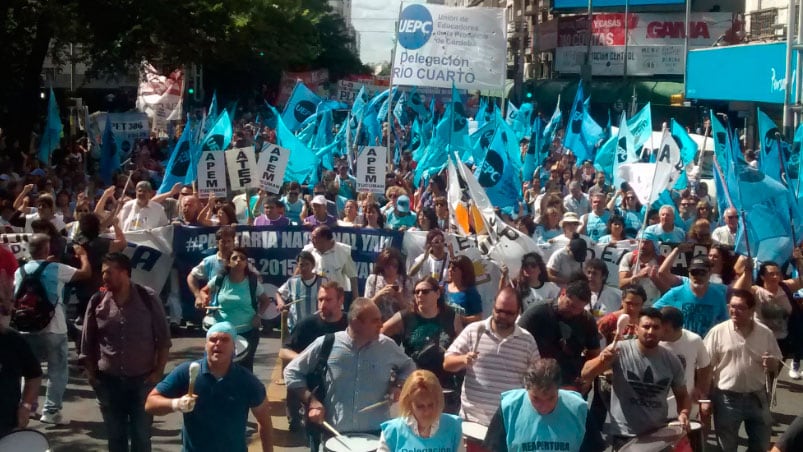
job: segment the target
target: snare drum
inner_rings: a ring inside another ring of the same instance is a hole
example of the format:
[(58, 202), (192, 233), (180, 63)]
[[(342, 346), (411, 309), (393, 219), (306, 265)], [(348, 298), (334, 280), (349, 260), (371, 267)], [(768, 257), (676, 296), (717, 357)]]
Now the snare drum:
[(462, 426), (462, 431), (465, 442), (465, 447), (467, 452), (479, 452), (484, 451), (482, 445), (487, 433), (488, 428), (486, 426), (473, 422), (463, 421)]
[(0, 438), (0, 451), (7, 452), (50, 452), (50, 445), (44, 434), (34, 430), (25, 429), (12, 432), (7, 435)]
[(232, 362), (238, 362), (244, 359), (247, 353), (249, 342), (244, 336), (238, 335), (235, 342), (235, 356)]
[(330, 452), (373, 452), (377, 450), (379, 446), (379, 437), (373, 435), (356, 433), (329, 438), (324, 444), (325, 451)]
[(671, 424), (657, 430), (634, 438), (623, 445), (619, 450), (621, 452), (660, 452), (673, 447), (684, 438), (686, 434), (682, 426), (675, 424)]

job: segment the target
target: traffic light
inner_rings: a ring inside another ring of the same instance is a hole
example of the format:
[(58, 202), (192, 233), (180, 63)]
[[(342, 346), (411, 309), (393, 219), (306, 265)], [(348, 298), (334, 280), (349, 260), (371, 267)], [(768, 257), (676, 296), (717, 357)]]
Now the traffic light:
[(525, 95), (525, 96), (528, 100), (532, 99), (533, 95), (534, 94), (530, 91), (527, 91)]
[(193, 95), (194, 95), (195, 91), (194, 86), (193, 88), (192, 86), (188, 88), (188, 94)]

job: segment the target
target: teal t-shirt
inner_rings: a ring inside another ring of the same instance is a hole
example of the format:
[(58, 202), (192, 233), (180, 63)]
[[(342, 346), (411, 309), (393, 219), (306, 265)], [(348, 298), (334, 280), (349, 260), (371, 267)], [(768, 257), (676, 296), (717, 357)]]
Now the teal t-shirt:
[(387, 212), (385, 228), (390, 229), (396, 230), (405, 227), (409, 228), (416, 225), (416, 214), (411, 212), (410, 214), (403, 216), (397, 216), (393, 210)]
[(424, 451), (457, 452), (462, 439), (462, 419), (453, 415), (442, 413), (440, 417), (438, 429), (433, 437), (425, 438), (416, 435), (402, 417), (392, 419), (381, 424), (383, 438), (390, 451)]
[(559, 390), (558, 401), (555, 408), (551, 413), (544, 415), (538, 413), (534, 408), (525, 389), (517, 389), (504, 392), (501, 397), (501, 409), (506, 435), (507, 448), (509, 452), (542, 451), (562, 451), (579, 452), (584, 437), (588, 406), (585, 400), (575, 391)]
[[(248, 276), (243, 281), (236, 283), (232, 282), (227, 276), (222, 276), (218, 275), (211, 279), (209, 284), (212, 289), (211, 299), (220, 307), (215, 316), (218, 321), (227, 321), (234, 325), (238, 333), (248, 332), (253, 328), (251, 324), (253, 318), (256, 313), (253, 307), (250, 292), (250, 286)], [(264, 293), (264, 289), (260, 283), (257, 283), (255, 295), (257, 299)], [(217, 280), (222, 277), (224, 278), (218, 294), (214, 292), (217, 285)]]

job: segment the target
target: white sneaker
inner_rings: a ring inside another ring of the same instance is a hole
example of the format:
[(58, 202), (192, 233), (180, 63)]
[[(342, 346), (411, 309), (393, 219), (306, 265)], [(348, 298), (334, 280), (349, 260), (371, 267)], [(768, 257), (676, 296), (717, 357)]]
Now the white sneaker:
[(64, 423), (63, 421), (62, 414), (58, 411), (50, 412), (44, 410), (39, 422), (50, 424), (60, 425)]
[(800, 380), (801, 378), (801, 373), (798, 367), (794, 366), (789, 368), (788, 375), (790, 379), (796, 380)]

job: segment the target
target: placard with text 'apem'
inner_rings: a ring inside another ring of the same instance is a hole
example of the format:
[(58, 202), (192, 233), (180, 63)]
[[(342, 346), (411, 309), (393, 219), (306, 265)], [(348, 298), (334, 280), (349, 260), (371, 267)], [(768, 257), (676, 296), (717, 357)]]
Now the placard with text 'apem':
[(257, 187), (257, 179), (256, 160), (253, 146), (242, 148), (238, 148), (230, 149), (225, 152), (226, 156), (226, 166), (228, 170), (229, 180), (233, 191), (244, 190)]
[(210, 195), (215, 195), (215, 197), (222, 198), (226, 197), (227, 191), (225, 156), (224, 152), (216, 151), (203, 151), (197, 167), (198, 183), (198, 192), (201, 197), (206, 197)]
[(259, 155), (257, 168), (260, 188), (269, 193), (278, 194), (282, 186), (286, 170), (289, 160), (290, 151), (286, 149), (271, 143), (265, 143)]
[(504, 8), (459, 8), (428, 4), (412, 4), (404, 3), (399, 17), (392, 80), (393, 85), (440, 87), (479, 90), (502, 89), (506, 73), (506, 34)]
[(387, 158), (387, 147), (365, 147), (358, 156), (357, 161), (356, 177), (357, 181), (357, 191), (361, 192), (365, 191), (375, 193), (383, 194), (385, 189), (386, 170)]

